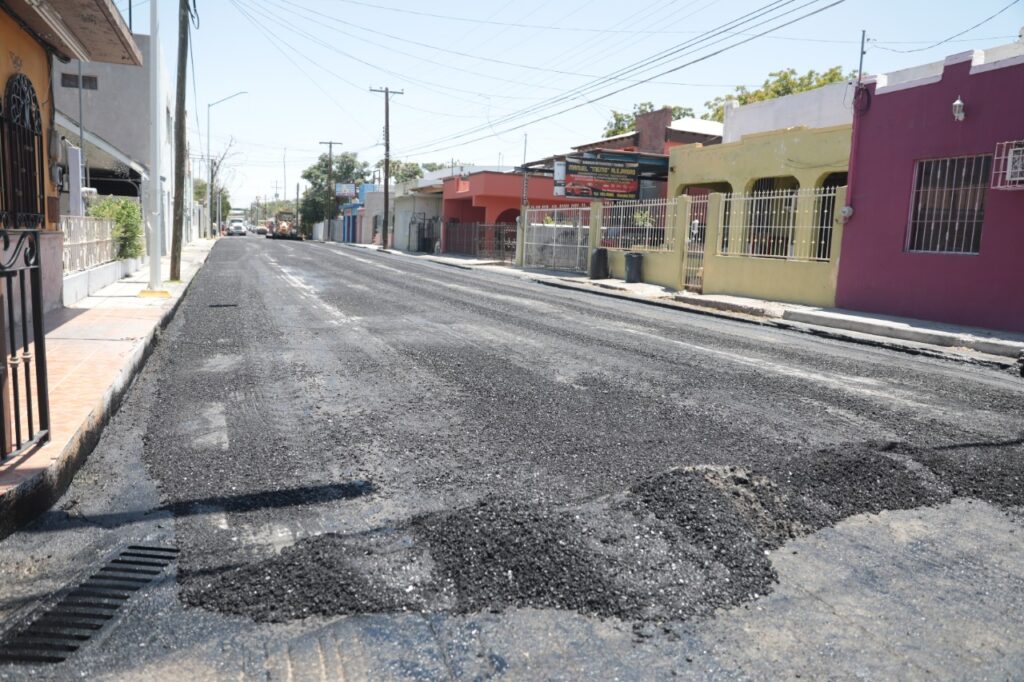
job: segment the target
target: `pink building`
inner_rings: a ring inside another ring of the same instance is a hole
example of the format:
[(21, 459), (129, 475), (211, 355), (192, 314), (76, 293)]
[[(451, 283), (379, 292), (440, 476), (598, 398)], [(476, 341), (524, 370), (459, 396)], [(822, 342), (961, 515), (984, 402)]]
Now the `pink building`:
[(1024, 40), (1008, 45), (949, 56), (945, 61), (880, 76), (868, 82), (856, 96), (848, 201), (854, 212), (844, 230), (835, 302), (839, 307), (1024, 333)]

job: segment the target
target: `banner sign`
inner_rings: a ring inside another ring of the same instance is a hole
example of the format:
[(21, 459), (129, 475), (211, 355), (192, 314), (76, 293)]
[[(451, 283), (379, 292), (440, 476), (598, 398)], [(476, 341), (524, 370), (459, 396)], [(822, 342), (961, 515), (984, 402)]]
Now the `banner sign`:
[(556, 196), (563, 197), (567, 194), (565, 192), (566, 170), (566, 161), (554, 161), (553, 166), (553, 176), (554, 184), (553, 195)]
[(356, 189), (354, 184), (350, 183), (339, 183), (341, 182), (335, 184), (335, 193), (336, 197), (352, 197), (356, 196)]
[(565, 196), (599, 199), (634, 200), (639, 197), (639, 162), (634, 162), (586, 159), (575, 157), (567, 157), (565, 175)]

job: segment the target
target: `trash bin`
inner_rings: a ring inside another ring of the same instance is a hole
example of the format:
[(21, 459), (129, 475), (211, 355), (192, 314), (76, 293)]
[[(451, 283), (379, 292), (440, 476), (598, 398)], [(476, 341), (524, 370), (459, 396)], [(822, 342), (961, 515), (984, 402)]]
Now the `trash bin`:
[(590, 263), (589, 276), (590, 279), (607, 279), (609, 275), (608, 266), (608, 253), (606, 248), (597, 248), (592, 251)]
[(625, 254), (625, 283), (637, 283), (642, 281), (641, 270), (642, 272), (642, 253), (629, 252)]

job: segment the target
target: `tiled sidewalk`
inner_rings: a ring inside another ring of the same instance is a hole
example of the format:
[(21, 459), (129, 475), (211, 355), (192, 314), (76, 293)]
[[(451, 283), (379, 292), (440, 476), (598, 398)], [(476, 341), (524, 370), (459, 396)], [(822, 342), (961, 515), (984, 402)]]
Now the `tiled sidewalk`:
[(164, 289), (171, 294), (166, 298), (146, 298), (138, 296), (148, 285), (148, 267), (101, 290), (70, 307), (49, 313), (46, 320), (46, 335), (51, 427), (51, 441), (35, 451), (0, 464), (0, 537), (6, 536), (21, 523), (50, 506), (62, 493), (98, 437), (99, 433), (142, 364), (159, 328), (170, 318), (193, 277), (205, 261), (215, 241), (201, 240), (182, 248), (182, 282), (169, 283), (169, 258), (163, 258)]

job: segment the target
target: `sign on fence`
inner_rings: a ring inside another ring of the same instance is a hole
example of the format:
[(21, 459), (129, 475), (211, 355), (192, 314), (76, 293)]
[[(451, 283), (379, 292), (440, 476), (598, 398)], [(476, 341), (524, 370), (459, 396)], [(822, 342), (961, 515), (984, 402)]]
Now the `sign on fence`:
[(565, 175), (565, 196), (599, 199), (634, 200), (639, 197), (639, 162), (616, 161), (567, 157)]

